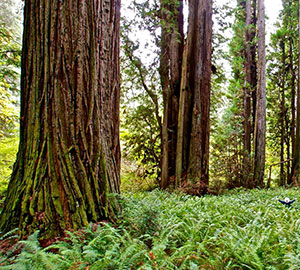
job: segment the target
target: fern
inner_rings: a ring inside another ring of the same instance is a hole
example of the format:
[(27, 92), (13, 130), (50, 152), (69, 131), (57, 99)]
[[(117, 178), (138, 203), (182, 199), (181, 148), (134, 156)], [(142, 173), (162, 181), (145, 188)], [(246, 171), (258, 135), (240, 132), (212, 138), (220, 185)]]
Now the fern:
[[(19, 242), (23, 247), (21, 254), (14, 260), (14, 265), (4, 265), (8, 254), (2, 254), (0, 269), (95, 269), (192, 269), (277, 269), (300, 269), (300, 222), (298, 218), (299, 208), (298, 202), (288, 209), (279, 203), (276, 198), (282, 197), (299, 198), (298, 189), (258, 190), (245, 191), (240, 189), (218, 197), (208, 196), (199, 198), (180, 194), (171, 194), (156, 190), (149, 193), (139, 193), (128, 195), (122, 198), (123, 209), (116, 224), (102, 223), (96, 226), (92, 225), (78, 232), (69, 232), (66, 241), (56, 243), (47, 248), (40, 248), (38, 240), (38, 232), (31, 236), (25, 241)], [(55, 248), (59, 251), (55, 254), (50, 252)], [(14, 238), (13, 233), (6, 236)]]

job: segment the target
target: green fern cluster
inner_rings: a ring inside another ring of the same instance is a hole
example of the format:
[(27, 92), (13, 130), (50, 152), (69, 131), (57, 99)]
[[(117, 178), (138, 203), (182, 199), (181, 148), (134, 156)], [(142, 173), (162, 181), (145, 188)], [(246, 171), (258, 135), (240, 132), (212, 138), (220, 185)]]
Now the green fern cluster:
[[(43, 249), (39, 246), (37, 233), (21, 243), (24, 247), (22, 253), (14, 260), (14, 264), (0, 267), (0, 269), (120, 269), (221, 269), (300, 269), (300, 224), (299, 215), (300, 209), (299, 200), (288, 208), (278, 202), (277, 198), (283, 198), (287, 197), (300, 199), (298, 189), (256, 190), (247, 191), (239, 190), (217, 197), (212, 196), (196, 197), (180, 194), (171, 194), (157, 190), (150, 193), (140, 193), (128, 195), (122, 198), (123, 208), (118, 224), (102, 223), (97, 226), (93, 225), (79, 232), (69, 232), (69, 236), (67, 241), (57, 243), (47, 248)], [(5, 265), (6, 255), (1, 256), (0, 264)]]

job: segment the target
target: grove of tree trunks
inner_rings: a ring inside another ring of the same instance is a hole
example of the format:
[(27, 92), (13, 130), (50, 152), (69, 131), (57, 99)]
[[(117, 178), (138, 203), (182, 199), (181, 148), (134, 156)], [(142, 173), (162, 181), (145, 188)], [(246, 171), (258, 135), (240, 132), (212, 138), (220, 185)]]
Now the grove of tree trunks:
[(178, 113), (178, 108), (180, 89), (181, 73), (182, 57), (184, 40), (183, 27), (183, 5), (182, 1), (169, 1), (161, 0), (162, 13), (161, 15), (162, 23), (161, 46), (160, 69), (160, 75), (163, 95), (164, 107), (164, 112), (162, 132), (162, 150), (161, 173), (161, 184), (162, 188), (166, 188), (170, 183), (170, 177), (174, 176), (175, 172), (176, 147), (177, 135)]
[(210, 123), (209, 119), (210, 107), (211, 71), (212, 27), (212, 0), (207, 0), (197, 1), (191, 0), (189, 3), (189, 16), (187, 42), (184, 49), (183, 58), (178, 120), (176, 163), (176, 179), (179, 182), (183, 175), (183, 171), (187, 173), (187, 180), (193, 184), (197, 183), (202, 186), (203, 192), (207, 190), (209, 175), (208, 176), (209, 166), (209, 143)]
[[(295, 182), (299, 180), (300, 159), (300, 97), (300, 80), (298, 79), (297, 98), (297, 102), (296, 106), (297, 110), (296, 121), (296, 130), (295, 149), (293, 158), (292, 173), (292, 178), (293, 182)], [(298, 48), (300, 52), (300, 27), (298, 27)], [(299, 53), (298, 60), (298, 77), (299, 79), (300, 77), (300, 55)], [(300, 25), (300, 0), (299, 0), (298, 15), (298, 25)]]
[(38, 229), (41, 231), (41, 237), (47, 238), (55, 235), (63, 235), (65, 230), (81, 228), (89, 223), (110, 218), (117, 206), (114, 198), (108, 196), (109, 193), (119, 193), (120, 180), (119, 115), (119, 42), (120, 0), (112, 1), (104, 0), (90, 1), (67, 1), (25, 0), (21, 82), (21, 105), (20, 146), (0, 220), (0, 231), (5, 232), (18, 227), (22, 238)]

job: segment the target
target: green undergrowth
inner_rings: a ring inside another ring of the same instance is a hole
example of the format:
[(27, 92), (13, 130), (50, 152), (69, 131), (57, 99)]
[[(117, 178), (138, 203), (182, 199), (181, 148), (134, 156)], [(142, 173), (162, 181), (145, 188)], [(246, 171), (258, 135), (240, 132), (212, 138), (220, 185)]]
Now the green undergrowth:
[(17, 150), (18, 148), (19, 138), (17, 137), (6, 137), (8, 138), (1, 137), (0, 140), (0, 208), (5, 197), (6, 193), (7, 186), (9, 181), (12, 170), (13, 164), (15, 162)]
[[(118, 224), (102, 223), (98, 225), (93, 225), (79, 232), (70, 232), (68, 241), (56, 243), (47, 248), (41, 248), (37, 239), (38, 233), (33, 235), (26, 241), (21, 242), (23, 249), (20, 255), (14, 257), (13, 252), (4, 254), (0, 260), (1, 269), (131, 269), (237, 269), (300, 269), (300, 194), (298, 189), (255, 190), (247, 191), (239, 189), (221, 196), (194, 197), (187, 195), (166, 193), (157, 190), (147, 193), (128, 194), (122, 198), (123, 211), (119, 218)], [(277, 199), (286, 197), (299, 199), (290, 207), (283, 206)], [(9, 261), (13, 261), (14, 265), (7, 265)]]

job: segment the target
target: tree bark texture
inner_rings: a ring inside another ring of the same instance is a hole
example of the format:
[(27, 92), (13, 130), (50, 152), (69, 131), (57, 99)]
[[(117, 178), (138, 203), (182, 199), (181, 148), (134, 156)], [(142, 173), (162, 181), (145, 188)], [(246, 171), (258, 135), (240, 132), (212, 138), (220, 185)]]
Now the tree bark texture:
[(257, 93), (256, 89), (257, 89), (258, 78), (257, 71), (257, 42), (253, 42), (257, 37), (257, 0), (252, 0), (252, 12), (251, 25), (252, 25), (250, 33), (250, 40), (252, 40), (251, 47), (250, 45), (251, 57), (251, 79), (252, 99), (252, 133), (254, 137), (255, 122), (256, 112), (256, 104), (257, 96), (256, 98)]
[(172, 177), (175, 175), (176, 159), (177, 132), (178, 116), (179, 98), (180, 94), (181, 72), (183, 53), (184, 44), (183, 15), (183, 2), (184, 1), (180, 0), (178, 4), (175, 18), (174, 23), (175, 28), (173, 30), (172, 28), (169, 52), (170, 58), (170, 89), (168, 113), (168, 144), (169, 176)]
[(161, 2), (161, 17), (162, 21), (161, 36), (161, 45), (160, 66), (159, 70), (163, 96), (163, 119), (161, 137), (162, 137), (161, 142), (162, 145), (161, 150), (162, 151), (161, 158), (161, 188), (164, 189), (168, 187), (169, 181), (169, 174), (168, 170), (169, 166), (169, 162), (168, 131), (168, 125), (169, 117), (168, 113), (170, 104), (169, 101), (170, 91), (169, 68), (169, 62), (170, 58), (169, 51), (169, 45), (171, 37), (170, 34), (170, 26), (169, 24), (171, 11), (169, 5), (163, 0)]
[[(210, 123), (209, 119), (210, 107), (211, 67), (212, 20), (212, 0), (206, 0), (198, 1), (192, 0), (189, 3), (189, 18), (187, 42), (185, 50), (182, 68), (182, 80), (180, 97), (181, 101), (179, 107), (178, 131), (177, 154), (182, 156), (177, 156), (176, 169), (176, 177), (181, 179), (183, 171), (187, 170), (187, 178), (189, 182), (203, 184), (204, 192), (207, 187), (209, 178), (208, 172), (209, 168), (209, 141)], [(180, 171), (177, 166), (181, 167)]]
[(170, 177), (174, 177), (175, 171), (176, 143), (177, 139), (178, 108), (180, 89), (181, 73), (182, 57), (184, 40), (183, 27), (183, 5), (182, 1), (168, 1), (162, 0), (161, 2), (163, 23), (162, 24), (161, 47), (160, 70), (160, 75), (163, 95), (164, 107), (164, 114), (162, 132), (162, 141), (161, 182), (161, 187), (166, 188), (170, 183)]
[(251, 44), (253, 41), (253, 36), (251, 33), (252, 29), (251, 28), (251, 0), (247, 0), (246, 5), (246, 16), (245, 20), (246, 22), (245, 41), (246, 45), (245, 54), (245, 69), (246, 77), (245, 75), (244, 96), (244, 120), (243, 127), (244, 125), (243, 152), (243, 171), (244, 185), (249, 187), (252, 186), (251, 172), (251, 94), (253, 90), (252, 88), (251, 71)]
[(43, 238), (61, 235), (68, 229), (77, 229), (97, 221), (109, 218), (117, 205), (114, 199), (108, 197), (108, 193), (119, 193), (120, 182), (119, 109), (120, 82), (119, 77), (119, 40), (120, 0), (110, 1), (106, 0), (86, 1), (67, 1), (25, 0), (21, 87), (21, 104), (20, 147), (8, 189), (8, 193), (0, 219), (0, 226), (2, 233), (18, 227), (22, 238), (39, 229)]
[(266, 125), (266, 68), (265, 45), (265, 13), (264, 0), (258, 0), (258, 20), (257, 24), (258, 34), (258, 64), (257, 62), (258, 70), (257, 96), (256, 107), (255, 127), (254, 136), (254, 169), (253, 178), (254, 186), (263, 186), (264, 184), (265, 156)]

